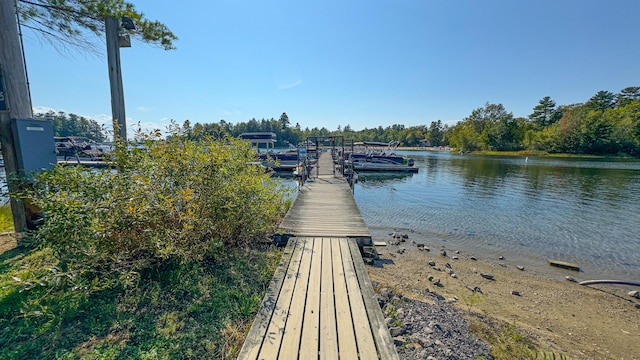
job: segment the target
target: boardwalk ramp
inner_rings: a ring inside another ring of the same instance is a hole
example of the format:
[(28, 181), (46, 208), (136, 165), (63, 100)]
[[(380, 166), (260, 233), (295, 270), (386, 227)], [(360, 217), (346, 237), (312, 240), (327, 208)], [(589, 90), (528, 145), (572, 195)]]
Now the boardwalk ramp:
[(333, 164), (327, 161), (327, 154), (322, 154), (315, 178), (304, 185), (280, 226), (281, 230), (290, 236), (279, 264), (239, 356), (240, 359), (399, 359), (376, 298), (358, 246), (358, 240), (370, 238), (370, 234), (359, 211), (346, 180), (326, 169)]

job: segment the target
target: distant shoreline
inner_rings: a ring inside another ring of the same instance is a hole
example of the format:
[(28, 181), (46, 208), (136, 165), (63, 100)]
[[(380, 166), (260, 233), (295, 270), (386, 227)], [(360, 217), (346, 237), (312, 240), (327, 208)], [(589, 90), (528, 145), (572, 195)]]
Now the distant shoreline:
[[(520, 151), (481, 151), (465, 152), (464, 154), (496, 156), (502, 156), (525, 157), (529, 156), (546, 157), (569, 158), (600, 159), (605, 159), (609, 158), (618, 159), (640, 159), (626, 154), (618, 155), (603, 155), (581, 154), (557, 153), (553, 153), (531, 150), (522, 150)], [(428, 151), (449, 152), (456, 153), (458, 150), (454, 148), (444, 147), (446, 148), (430, 147), (421, 147), (397, 147), (396, 150), (405, 151)]]

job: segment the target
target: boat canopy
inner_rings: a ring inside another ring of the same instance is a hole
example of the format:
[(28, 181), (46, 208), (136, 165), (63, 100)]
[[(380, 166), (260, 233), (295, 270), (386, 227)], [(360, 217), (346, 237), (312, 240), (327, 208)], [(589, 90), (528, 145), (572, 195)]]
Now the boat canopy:
[(273, 148), (276, 141), (276, 134), (271, 132), (246, 132), (239, 135), (240, 139), (249, 140), (253, 146), (260, 146), (260, 144), (266, 144), (267, 150), (269, 147)]
[(355, 146), (365, 146), (386, 147), (396, 147), (399, 143), (396, 141), (392, 141), (388, 143), (382, 142), (364, 141), (360, 141), (362, 142), (356, 142), (352, 144)]

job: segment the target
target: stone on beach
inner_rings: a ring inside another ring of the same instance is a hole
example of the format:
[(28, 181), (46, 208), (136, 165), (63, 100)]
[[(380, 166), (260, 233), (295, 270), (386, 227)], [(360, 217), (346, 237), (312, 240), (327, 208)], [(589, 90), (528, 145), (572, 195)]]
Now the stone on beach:
[(481, 276), (486, 279), (491, 280), (495, 280), (493, 275), (488, 273), (480, 273)]

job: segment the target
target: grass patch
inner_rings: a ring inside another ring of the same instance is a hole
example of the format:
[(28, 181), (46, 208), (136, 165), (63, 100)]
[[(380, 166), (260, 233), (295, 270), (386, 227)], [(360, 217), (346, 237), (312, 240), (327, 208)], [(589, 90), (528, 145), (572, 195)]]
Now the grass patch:
[(6, 204), (1, 206), (0, 207), (0, 232), (4, 232), (13, 231), (13, 218), (11, 208), (9, 203)]
[(570, 358), (563, 354), (541, 351), (538, 342), (534, 340), (533, 336), (522, 331), (513, 324), (500, 321), (496, 319), (490, 319), (485, 316), (478, 314), (470, 313), (470, 329), (474, 334), (488, 343), (491, 347), (490, 354), (497, 360), (505, 360), (518, 359), (525, 360), (548, 359), (569, 360)]
[(141, 274), (137, 286), (126, 290), (122, 288), (87, 289), (60, 286), (54, 287), (37, 283), (42, 273), (55, 267), (57, 260), (49, 249), (33, 249), (17, 248), (0, 255), (0, 359), (44, 358), (80, 359), (113, 358), (196, 358), (229, 359), (236, 358), (278, 262), (281, 252), (274, 249), (241, 249), (230, 251), (225, 256), (207, 261), (180, 263), (169, 263), (160, 268)]

